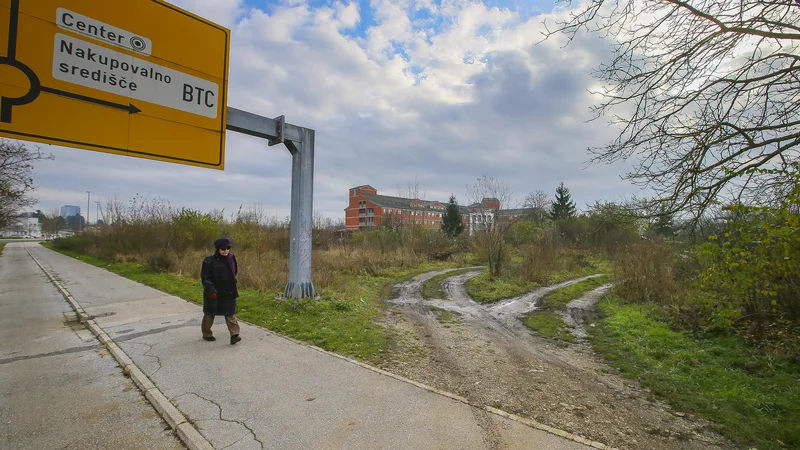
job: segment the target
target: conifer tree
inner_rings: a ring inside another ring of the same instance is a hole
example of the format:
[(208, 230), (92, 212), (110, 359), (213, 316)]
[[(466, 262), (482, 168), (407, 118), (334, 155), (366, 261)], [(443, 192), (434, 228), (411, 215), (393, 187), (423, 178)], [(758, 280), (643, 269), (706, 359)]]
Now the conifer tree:
[(457, 237), (464, 229), (464, 225), (462, 221), (462, 216), (459, 209), (455, 196), (451, 195), (448, 205), (442, 217), (441, 229), (448, 237)]
[(574, 217), (576, 213), (576, 208), (575, 203), (571, 200), (571, 196), (568, 188), (565, 187), (562, 181), (556, 190), (555, 201), (552, 201), (549, 215), (551, 220), (555, 221), (560, 219), (564, 219)]

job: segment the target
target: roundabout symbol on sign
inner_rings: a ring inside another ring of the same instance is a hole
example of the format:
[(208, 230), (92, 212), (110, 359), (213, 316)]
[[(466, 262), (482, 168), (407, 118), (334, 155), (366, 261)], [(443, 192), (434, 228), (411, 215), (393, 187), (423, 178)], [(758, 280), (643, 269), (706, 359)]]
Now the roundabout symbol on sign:
[[(22, 106), (30, 103), (37, 99), (41, 92), (45, 92), (61, 96), (127, 111), (132, 114), (142, 111), (132, 104), (124, 105), (62, 90), (42, 86), (39, 78), (33, 70), (22, 62), (16, 59), (16, 50), (17, 32), (19, 17), (19, 0), (12, 0), (9, 23), (9, 36), (6, 56), (0, 58), (0, 66), (8, 65), (22, 72), (29, 82), (29, 91), (23, 95), (16, 97), (8, 97), (4, 95), (0, 98), (0, 122), (7, 123), (12, 123), (12, 107), (17, 106)], [(140, 39), (140, 45), (146, 46), (145, 42)]]

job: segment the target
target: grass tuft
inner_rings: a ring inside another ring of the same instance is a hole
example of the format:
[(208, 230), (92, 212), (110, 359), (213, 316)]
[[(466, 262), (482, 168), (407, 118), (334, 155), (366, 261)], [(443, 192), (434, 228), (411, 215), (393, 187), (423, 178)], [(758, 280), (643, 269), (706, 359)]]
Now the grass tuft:
[(557, 313), (544, 311), (531, 314), (525, 317), (524, 322), (526, 326), (540, 336), (570, 343), (576, 343), (575, 338), (569, 330), (569, 328), (565, 323), (561, 315)]
[(611, 280), (609, 275), (601, 275), (555, 290), (545, 295), (542, 299), (541, 307), (545, 309), (557, 309), (564, 308), (571, 301), (579, 298), (591, 291), (607, 283)]
[(479, 275), (468, 280), (465, 286), (468, 293), (472, 299), (481, 304), (491, 304), (503, 299), (515, 297), (523, 294), (537, 287), (538, 283), (525, 281), (518, 278), (501, 275), (493, 277), (487, 271)]
[(601, 275), (553, 291), (543, 297), (540, 309), (532, 312), (524, 317), (523, 322), (529, 329), (541, 336), (569, 343), (575, 343), (576, 339), (570, 331), (570, 326), (565, 323), (562, 315), (567, 304), (571, 301), (579, 298), (588, 292), (607, 283), (611, 278), (607, 275)]

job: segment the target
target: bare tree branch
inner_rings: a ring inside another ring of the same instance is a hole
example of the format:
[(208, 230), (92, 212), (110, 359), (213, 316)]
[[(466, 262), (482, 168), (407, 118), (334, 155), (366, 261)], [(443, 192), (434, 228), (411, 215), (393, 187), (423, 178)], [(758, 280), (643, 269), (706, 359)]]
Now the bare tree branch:
[(591, 32), (600, 33), (612, 42), (613, 57), (593, 73), (605, 86), (593, 92), (602, 99), (592, 109), (594, 120), (607, 116), (610, 124), (620, 128), (617, 137), (607, 145), (590, 149), (592, 161), (609, 163), (635, 158), (635, 168), (624, 178), (655, 190), (660, 211), (689, 213), (695, 219), (716, 202), (746, 198), (750, 200), (767, 199), (763, 188), (778, 185), (787, 172), (755, 169), (795, 168), (800, 156), (800, 5), (790, 1), (726, 0), (594, 0), (570, 11), (567, 19), (547, 27), (547, 36), (565, 33), (571, 42), (577, 33)]

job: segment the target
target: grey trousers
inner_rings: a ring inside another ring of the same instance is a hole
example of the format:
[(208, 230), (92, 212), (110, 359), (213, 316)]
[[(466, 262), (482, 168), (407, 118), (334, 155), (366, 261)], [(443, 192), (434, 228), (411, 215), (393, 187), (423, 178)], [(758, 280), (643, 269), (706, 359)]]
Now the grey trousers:
[[(201, 323), (202, 337), (212, 337), (213, 335), (211, 328), (214, 322), (215, 315), (204, 315)], [(240, 328), (237, 320), (234, 314), (230, 316), (225, 316), (225, 321), (228, 329), (231, 336), (240, 334)]]

